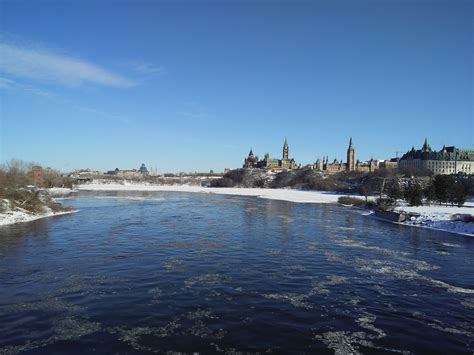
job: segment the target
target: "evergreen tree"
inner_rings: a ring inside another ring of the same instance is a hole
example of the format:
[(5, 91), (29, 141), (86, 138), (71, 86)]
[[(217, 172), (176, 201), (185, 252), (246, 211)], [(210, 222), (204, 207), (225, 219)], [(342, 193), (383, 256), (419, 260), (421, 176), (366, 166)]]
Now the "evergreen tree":
[(465, 189), (462, 183), (458, 181), (456, 181), (448, 190), (448, 199), (451, 204), (455, 204), (460, 207), (461, 206), (465, 203), (467, 194)]
[(433, 183), (433, 188), (434, 196), (435, 200), (441, 205), (443, 203), (448, 203), (449, 197), (449, 190), (455, 183), (455, 178), (451, 175), (437, 175), (433, 180), (432, 185)]
[(398, 199), (403, 199), (404, 195), (402, 190), (398, 182), (395, 182), (387, 191), (387, 195), (391, 204), (395, 203)]
[(405, 199), (409, 204), (411, 206), (419, 206), (423, 204), (422, 200), (423, 196), (423, 191), (420, 185), (416, 183), (411, 183), (405, 191)]

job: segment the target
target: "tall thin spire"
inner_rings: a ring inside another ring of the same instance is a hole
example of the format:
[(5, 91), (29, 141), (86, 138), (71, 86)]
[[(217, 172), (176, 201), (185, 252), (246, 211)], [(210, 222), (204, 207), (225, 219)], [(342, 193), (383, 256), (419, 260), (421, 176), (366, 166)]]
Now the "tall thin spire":
[(426, 152), (430, 151), (430, 148), (428, 143), (427, 138), (425, 138), (423, 146), (423, 148), (422, 148), (424, 152)]
[(355, 169), (355, 150), (353, 146), (352, 139), (352, 137), (350, 137), (349, 146), (347, 150), (347, 154), (346, 169), (348, 171), (354, 171)]
[(282, 159), (286, 161), (289, 160), (289, 148), (288, 146), (287, 139), (285, 136), (285, 140), (283, 148), (283, 154)]

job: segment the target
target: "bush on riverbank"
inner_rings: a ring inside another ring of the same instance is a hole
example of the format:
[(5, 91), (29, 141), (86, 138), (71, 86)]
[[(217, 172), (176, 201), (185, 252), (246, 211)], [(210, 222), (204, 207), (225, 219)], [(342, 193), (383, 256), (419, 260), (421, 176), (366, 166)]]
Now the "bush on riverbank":
[(338, 203), (345, 205), (347, 205), (359, 207), (366, 207), (366, 202), (365, 200), (361, 198), (357, 198), (346, 196), (342, 196), (338, 198)]
[(0, 213), (21, 209), (36, 214), (44, 213), (49, 208), (53, 213), (68, 211), (72, 209), (64, 207), (61, 204), (54, 201), (49, 194), (35, 188), (29, 187), (31, 188), (6, 188), (0, 189), (0, 197), (2, 201), (0, 208)]
[(256, 188), (260, 188), (267, 187), (267, 181), (268, 177), (265, 171), (260, 169), (237, 169), (227, 172), (222, 178), (213, 180), (209, 183), (209, 187), (237, 187)]
[(19, 209), (36, 214), (45, 213), (48, 209), (54, 212), (61, 212), (71, 210), (55, 202), (51, 198), (48, 193), (40, 189), (42, 187), (64, 187), (67, 179), (60, 176), (60, 174), (51, 169), (44, 171), (43, 176), (43, 183), (39, 187), (34, 186), (34, 180), (31, 171), (34, 164), (18, 160), (12, 160), (0, 167), (0, 202), (0, 213), (11, 211)]

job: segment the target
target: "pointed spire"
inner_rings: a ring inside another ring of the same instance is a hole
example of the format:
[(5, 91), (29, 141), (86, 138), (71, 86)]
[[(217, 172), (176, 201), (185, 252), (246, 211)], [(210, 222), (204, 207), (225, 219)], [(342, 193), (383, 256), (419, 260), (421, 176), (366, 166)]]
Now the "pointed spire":
[(249, 156), (253, 156), (254, 155), (253, 152), (252, 148), (250, 148)]
[(427, 139), (428, 138), (425, 138), (423, 146), (423, 151), (427, 152), (431, 150), (430, 149)]

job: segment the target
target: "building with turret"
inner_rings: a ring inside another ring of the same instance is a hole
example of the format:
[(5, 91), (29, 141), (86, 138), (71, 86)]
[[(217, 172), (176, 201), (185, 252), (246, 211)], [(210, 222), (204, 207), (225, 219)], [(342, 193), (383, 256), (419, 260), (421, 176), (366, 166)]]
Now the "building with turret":
[(378, 169), (379, 167), (378, 161), (371, 159), (367, 162), (363, 162), (356, 160), (355, 155), (355, 148), (352, 141), (352, 137), (351, 136), (349, 143), (346, 156), (347, 158), (345, 163), (341, 160), (335, 159), (330, 163), (328, 155), (321, 160), (319, 158), (313, 165), (313, 169), (323, 172), (331, 174), (332, 173), (337, 173), (346, 171), (349, 172), (353, 171), (362, 172), (372, 172)]
[(148, 176), (149, 174), (149, 172), (144, 163), (142, 163), (138, 171), (144, 176)]
[(243, 168), (258, 168), (270, 170), (287, 170), (296, 169), (297, 165), (294, 159), (289, 159), (289, 146), (286, 138), (283, 146), (282, 159), (272, 159), (267, 152), (263, 160), (259, 160), (258, 156), (254, 155), (251, 148), (249, 154), (244, 161)]
[(255, 156), (253, 152), (252, 148), (251, 148), (247, 158), (245, 158), (243, 166), (243, 168), (256, 168), (258, 167), (258, 163), (259, 161), (258, 156)]
[(399, 165), (400, 169), (429, 170), (434, 174), (474, 174), (474, 150), (464, 149), (457, 148), (453, 146), (448, 147), (444, 146), (440, 151), (433, 151), (430, 146), (426, 138), (421, 149), (417, 150), (414, 147), (400, 158)]
[(356, 167), (355, 166), (355, 149), (352, 143), (352, 138), (351, 136), (349, 143), (349, 145), (347, 151), (347, 159), (346, 170), (349, 171), (354, 171)]

